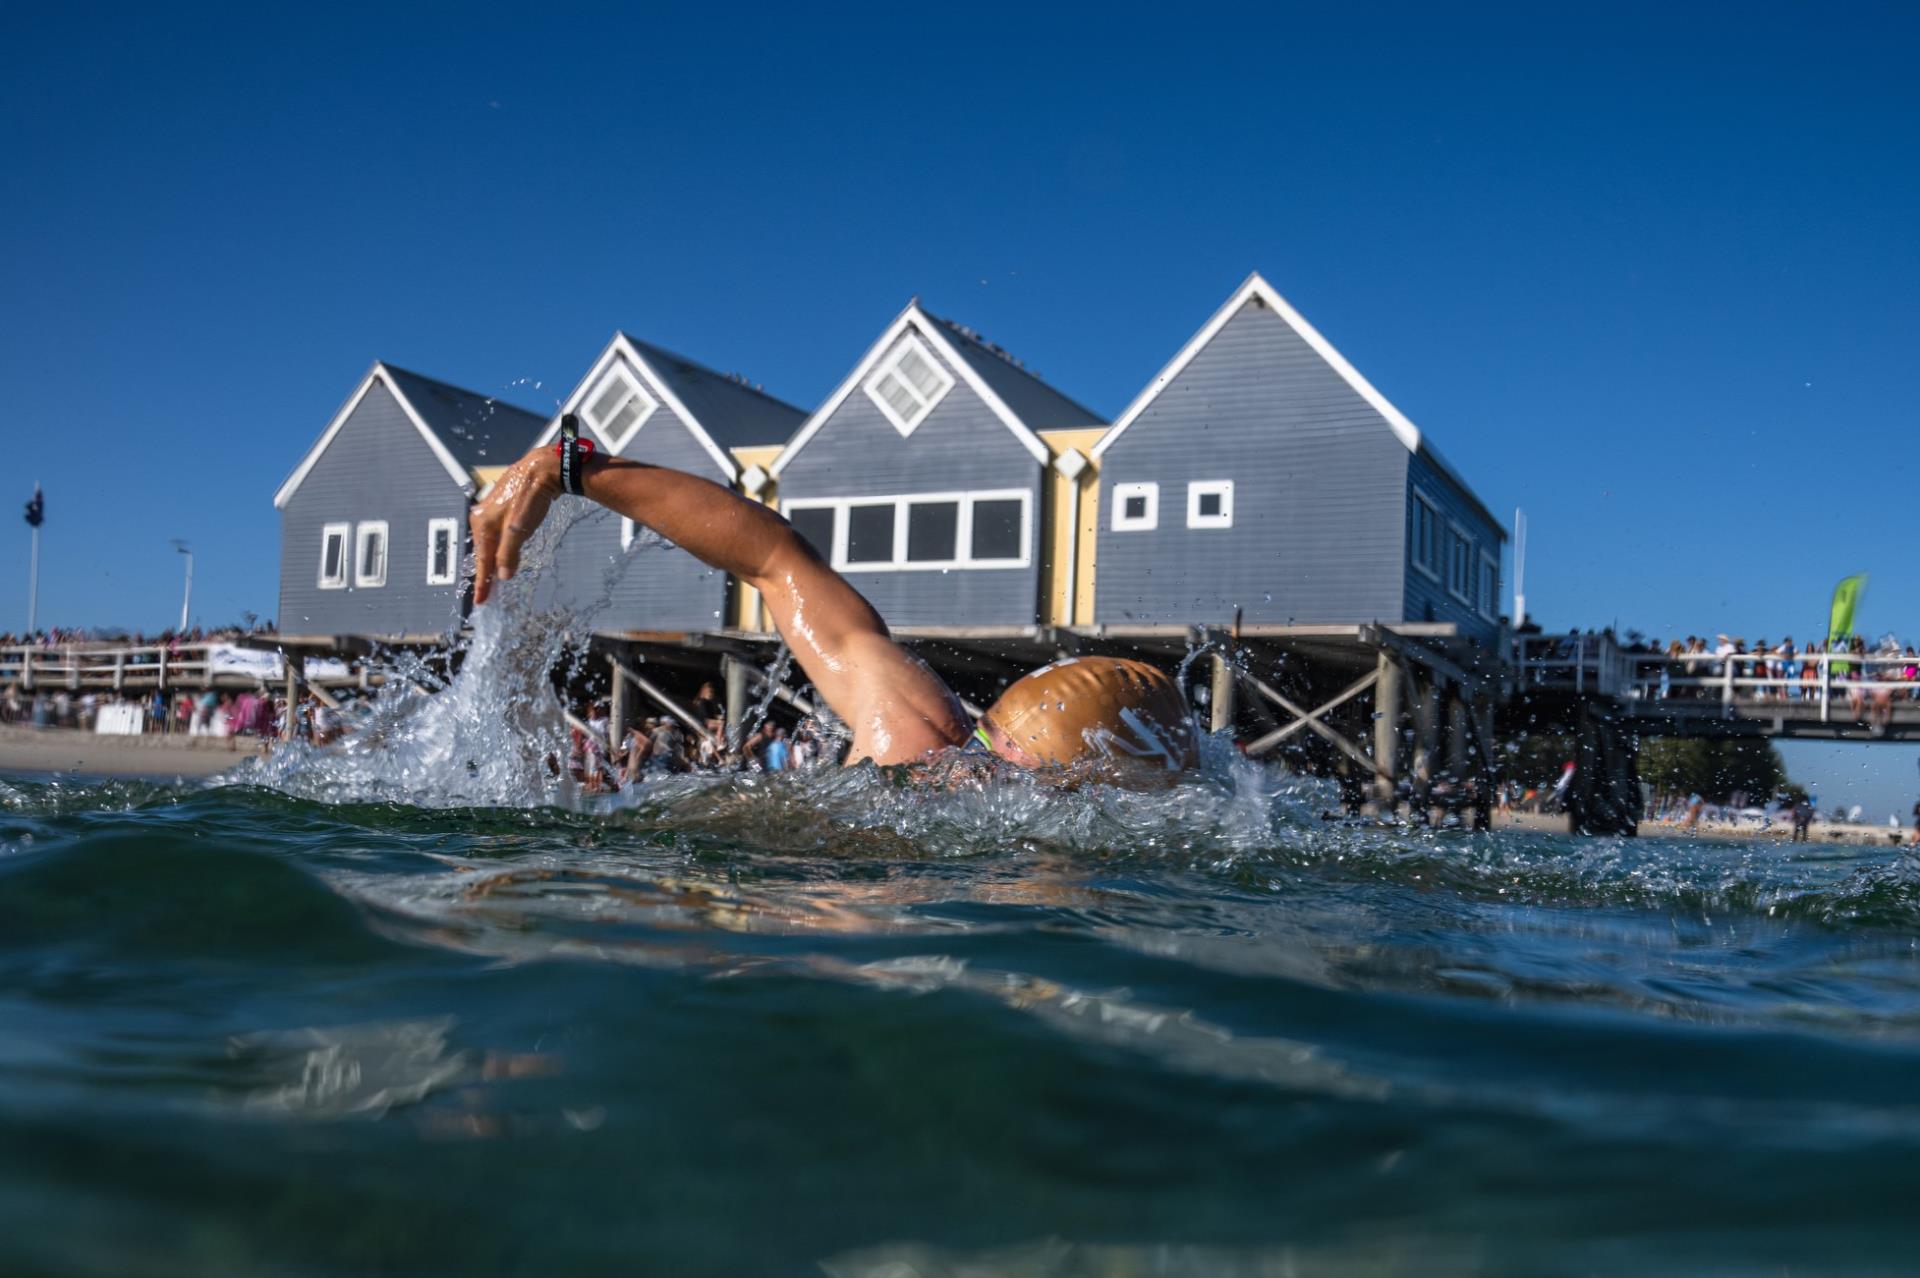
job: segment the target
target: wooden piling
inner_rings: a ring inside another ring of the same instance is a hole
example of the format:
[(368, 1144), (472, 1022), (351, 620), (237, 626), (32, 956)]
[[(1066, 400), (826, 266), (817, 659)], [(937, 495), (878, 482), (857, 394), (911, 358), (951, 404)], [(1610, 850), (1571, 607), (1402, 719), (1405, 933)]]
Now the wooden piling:
[(1210, 670), (1209, 732), (1231, 732), (1234, 725), (1236, 706), (1236, 673), (1228, 654), (1216, 652), (1209, 656)]
[(1383, 650), (1378, 653), (1374, 691), (1374, 811), (1389, 815), (1397, 810), (1402, 680), (1400, 667), (1390, 652)]

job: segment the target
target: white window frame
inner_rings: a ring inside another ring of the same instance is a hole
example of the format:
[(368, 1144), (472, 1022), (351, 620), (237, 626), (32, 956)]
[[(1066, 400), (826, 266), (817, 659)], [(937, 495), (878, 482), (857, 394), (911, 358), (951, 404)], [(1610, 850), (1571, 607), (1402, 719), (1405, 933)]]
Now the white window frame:
[[(353, 575), (355, 588), (382, 588), (386, 583), (389, 575), (391, 554), (391, 544), (388, 521), (383, 520), (360, 521), (355, 527)], [(366, 544), (373, 534), (379, 535), (381, 547), (381, 569), (377, 577), (367, 575), (363, 571)]]
[[(1190, 529), (1223, 529), (1233, 527), (1234, 505), (1234, 481), (1230, 480), (1190, 481), (1187, 491), (1187, 513), (1186, 526)], [(1212, 494), (1221, 496), (1221, 511), (1218, 515), (1206, 516), (1200, 513), (1201, 497)]]
[[(913, 334), (907, 334), (864, 382), (863, 387), (868, 397), (903, 437), (908, 437), (924, 422), (955, 385), (955, 377), (921, 340)], [(924, 393), (896, 369), (908, 353), (914, 353), (935, 371), (940, 379), (940, 386), (930, 394)], [(919, 410), (911, 420), (902, 418), (894, 407), (879, 391), (880, 383), (890, 376), (901, 383), (915, 399), (920, 401)]]
[[(458, 580), (463, 548), (459, 530), (459, 520), (452, 518), (436, 518), (429, 520), (428, 529), (426, 567), (426, 583), (430, 585), (451, 585)], [(448, 570), (445, 575), (435, 575), (434, 562), (437, 535), (443, 531), (448, 534), (449, 542)]]
[[(1442, 525), (1437, 505), (1422, 492), (1415, 490), (1413, 496), (1415, 507), (1411, 541), (1410, 556), (1415, 567), (1426, 576), (1437, 583), (1443, 581), (1443, 573), (1437, 565), (1442, 558), (1439, 542)], [(1422, 509), (1429, 515), (1429, 535), (1430, 562), (1420, 558), (1419, 532), (1420, 513)]]
[[(1152, 531), (1157, 529), (1159, 486), (1157, 482), (1136, 482), (1115, 485), (1112, 490), (1109, 524), (1112, 531)], [(1137, 519), (1129, 517), (1126, 512), (1127, 501), (1134, 497), (1143, 497), (1147, 500), (1145, 514)]]
[[(349, 522), (331, 522), (323, 525), (317, 581), (318, 588), (324, 590), (344, 589), (347, 585), (352, 571), (350, 556), (353, 540), (353, 525)], [(327, 549), (329, 540), (336, 535), (341, 539), (340, 571), (336, 578), (328, 578), (326, 571)]]
[[(1490, 621), (1497, 620), (1497, 605), (1500, 583), (1500, 566), (1498, 557), (1482, 549), (1479, 557), (1482, 573), (1476, 594), (1478, 598), (1477, 607), (1481, 616)], [(1492, 575), (1489, 582), (1484, 571), (1491, 568)]]
[[(1474, 542), (1467, 529), (1459, 523), (1449, 520), (1447, 526), (1453, 539), (1448, 548), (1446, 582), (1448, 594), (1457, 601), (1470, 607), (1474, 605), (1473, 593), (1475, 586), (1473, 579), (1476, 563)], [(1456, 565), (1460, 570), (1457, 575), (1454, 570)], [(1457, 582), (1457, 578), (1465, 578), (1464, 582)]]
[[(633, 373), (624, 362), (616, 360), (601, 379), (594, 384), (592, 391), (581, 399), (579, 410), (581, 418), (610, 454), (619, 454), (659, 408), (659, 402)], [(609, 436), (592, 414), (591, 406), (601, 398), (610, 382), (619, 379), (643, 405), (640, 414), (625, 432), (616, 438)]]
[[(1031, 566), (1033, 549), (1033, 493), (1031, 489), (930, 492), (838, 498), (809, 498), (782, 500), (781, 510), (784, 517), (803, 509), (830, 509), (835, 512), (829, 559), (831, 566), (844, 573), (1022, 569)], [(1016, 499), (1020, 504), (1020, 555), (1014, 559), (974, 559), (972, 555), (973, 510), (977, 502)], [(958, 506), (954, 559), (913, 561), (906, 560), (909, 509), (913, 504), (954, 503)], [(857, 506), (889, 505), (894, 507), (893, 558), (889, 561), (850, 563), (847, 558), (849, 538), (849, 508)]]

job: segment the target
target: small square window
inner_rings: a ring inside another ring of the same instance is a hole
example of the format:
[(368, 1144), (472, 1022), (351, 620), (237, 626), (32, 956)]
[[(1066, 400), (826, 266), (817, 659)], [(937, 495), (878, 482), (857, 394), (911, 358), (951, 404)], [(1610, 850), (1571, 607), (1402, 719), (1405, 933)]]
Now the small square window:
[(850, 566), (866, 564), (891, 564), (895, 559), (896, 502), (888, 501), (882, 504), (849, 505), (847, 513), (847, 539), (845, 562)]
[(1145, 531), (1157, 528), (1158, 486), (1156, 482), (1117, 484), (1113, 491), (1111, 527), (1114, 531)]
[(995, 498), (975, 501), (972, 507), (972, 522), (970, 540), (970, 562), (1016, 561), (1022, 558), (1025, 502), (1017, 498), (1005, 499)]
[(1229, 528), (1233, 525), (1233, 504), (1234, 486), (1231, 480), (1197, 481), (1188, 485), (1187, 527), (1191, 529), (1206, 529)]
[(623, 363), (615, 363), (584, 403), (581, 415), (610, 453), (618, 454), (657, 409), (657, 403)]
[(837, 512), (833, 506), (808, 506), (797, 508), (789, 508), (786, 512), (787, 519), (796, 532), (824, 559), (831, 560), (834, 549), (834, 536)]
[(907, 336), (865, 383), (866, 393), (902, 436), (908, 436), (926, 418), (954, 384), (954, 379), (938, 362), (917, 337)]
[(908, 520), (906, 558), (911, 563), (950, 562), (957, 558), (957, 540), (960, 505), (958, 501), (912, 502), (908, 508)]
[(348, 541), (351, 531), (351, 525), (347, 523), (330, 523), (323, 526), (318, 585), (319, 589), (340, 589), (346, 587), (348, 574)]
[(455, 583), (458, 575), (460, 548), (457, 520), (450, 518), (430, 520), (426, 580), (428, 584), (442, 585)]
[(376, 588), (385, 586), (387, 572), (387, 543), (388, 525), (386, 521), (365, 521), (357, 524), (356, 535), (354, 583), (357, 588)]

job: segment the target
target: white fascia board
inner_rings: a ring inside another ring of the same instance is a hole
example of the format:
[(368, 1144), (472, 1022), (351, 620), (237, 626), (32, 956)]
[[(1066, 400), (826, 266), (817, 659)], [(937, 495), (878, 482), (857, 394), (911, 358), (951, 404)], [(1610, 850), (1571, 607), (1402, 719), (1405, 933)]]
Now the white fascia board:
[(462, 491), (470, 493), (474, 486), (474, 480), (427, 425), (393, 380), (382, 363), (377, 362), (332, 420), (318, 441), (276, 493), (273, 503), (276, 509), (283, 509), (376, 382), (384, 385), (453, 481)]
[(715, 462), (731, 484), (738, 479), (739, 469), (734, 460), (719, 447), (703, 426), (630, 343), (624, 333), (617, 332), (538, 439), (536, 447), (552, 442), (559, 434), (561, 417), (568, 413), (577, 413), (586, 396), (599, 385), (616, 358), (624, 359), (652, 394), (669, 407)]
[(1418, 452), (1421, 437), (1418, 428), (1352, 366), (1330, 342), (1299, 314), (1257, 271), (1248, 279), (1189, 341), (1134, 400), (1092, 450), (1096, 459), (1103, 454), (1250, 300), (1257, 297), (1301, 337), (1343, 380), (1382, 416), (1409, 452)]
[(1044, 468), (1050, 458), (1045, 443), (1009, 408), (943, 335), (940, 325), (914, 304), (910, 304), (895, 320), (829, 398), (802, 427), (768, 469), (776, 477), (816, 433), (889, 352), (910, 327), (937, 352), (955, 376), (965, 383), (1015, 436), (1029, 454)]

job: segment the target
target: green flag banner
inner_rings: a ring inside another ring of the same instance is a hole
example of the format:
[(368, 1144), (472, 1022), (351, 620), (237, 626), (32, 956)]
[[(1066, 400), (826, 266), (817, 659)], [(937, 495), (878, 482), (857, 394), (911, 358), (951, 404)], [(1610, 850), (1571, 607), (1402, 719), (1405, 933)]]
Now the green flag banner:
[(1867, 574), (1858, 574), (1842, 579), (1837, 585), (1832, 598), (1828, 645), (1843, 641), (1852, 635), (1857, 605), (1867, 580)]

